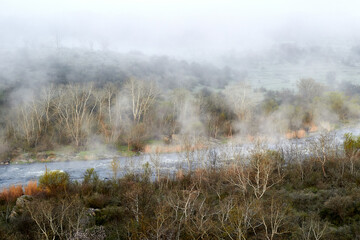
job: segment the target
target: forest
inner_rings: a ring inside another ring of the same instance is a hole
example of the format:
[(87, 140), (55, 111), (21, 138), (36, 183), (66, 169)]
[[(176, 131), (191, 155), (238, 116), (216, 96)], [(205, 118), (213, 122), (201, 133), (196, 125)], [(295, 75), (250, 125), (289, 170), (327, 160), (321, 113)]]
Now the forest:
[[(251, 141), (257, 137), (278, 138), (301, 138), (318, 131), (329, 131), (347, 124), (356, 123), (360, 115), (360, 85), (352, 81), (339, 80), (334, 72), (327, 72), (324, 80), (318, 81), (310, 77), (298, 79), (288, 88), (276, 88), (254, 87), (246, 71), (226, 65), (220, 66), (205, 62), (186, 61), (164, 56), (149, 56), (136, 52), (125, 54), (119, 54), (112, 52), (81, 50), (72, 50), (64, 48), (50, 51), (28, 50), (9, 52), (12, 61), (4, 62), (4, 70), (1, 74), (2, 82), (0, 100), (1, 122), (1, 161), (10, 161), (24, 153), (29, 153), (35, 160), (38, 153), (71, 147), (69, 151), (76, 152), (92, 149), (104, 145), (107, 151), (143, 152), (150, 145), (181, 145), (183, 137), (190, 136), (194, 141), (237, 142)], [(294, 57), (299, 63), (313, 52), (295, 51), (296, 47), (280, 46), (278, 51), (289, 52), (284, 59), (292, 64)], [(352, 63), (356, 62), (356, 48), (353, 48)]]
[[(323, 80), (317, 80), (310, 77), (297, 79), (290, 88), (253, 87), (248, 74), (234, 67), (192, 62), (166, 57), (150, 57), (139, 53), (119, 54), (98, 51), (58, 49), (54, 52), (39, 56), (32, 53), (30, 59), (15, 59), (7, 64), (16, 64), (13, 71), (9, 68), (2, 72), (1, 115), (1, 160), (14, 165), (18, 158), (26, 154), (37, 161), (43, 161), (44, 154), (55, 155), (62, 149), (72, 152), (84, 152), (98, 148), (117, 153), (108, 167), (112, 174), (110, 178), (100, 178), (95, 167), (87, 169), (81, 179), (74, 179), (67, 172), (47, 168), (37, 180), (5, 187), (0, 193), (0, 239), (93, 239), (340, 239), (356, 239), (360, 234), (359, 172), (360, 168), (360, 137), (350, 133), (337, 137), (334, 132), (347, 126), (357, 126), (360, 115), (360, 85), (353, 81), (339, 81), (334, 72), (328, 72)], [(172, 173), (162, 171), (162, 152), (174, 151), (186, 164)], [(131, 157), (135, 155), (148, 156), (150, 160), (137, 170), (127, 169), (125, 174), (119, 174), (125, 168), (119, 160), (123, 155)], [(288, 143), (270, 148), (267, 143), (287, 139)], [(239, 147), (250, 143), (251, 147), (246, 153)], [(292, 140), (305, 139), (304, 143)]]

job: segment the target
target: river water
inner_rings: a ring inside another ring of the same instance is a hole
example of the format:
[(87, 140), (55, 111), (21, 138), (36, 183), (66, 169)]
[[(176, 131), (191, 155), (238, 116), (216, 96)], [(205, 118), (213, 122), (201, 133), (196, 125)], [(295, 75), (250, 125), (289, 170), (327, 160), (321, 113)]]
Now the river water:
[[(67, 172), (72, 180), (81, 180), (86, 169), (94, 168), (101, 179), (112, 178), (111, 164), (112, 159), (94, 160), (80, 160), (72, 161), (69, 158), (69, 161), (59, 162), (52, 162), (44, 163), (40, 162), (24, 164), (20, 164), (0, 165), (0, 189), (13, 184), (25, 184), (31, 180), (36, 180), (45, 172), (46, 166), (48, 170), (61, 170)], [(119, 157), (119, 176), (133, 172), (143, 172), (143, 165), (148, 162), (153, 172), (155, 172), (153, 163), (150, 159), (150, 155), (140, 155), (142, 156), (128, 157)], [(189, 165), (179, 154), (175, 153), (160, 154), (159, 164), (162, 174), (174, 174), (179, 168), (187, 169)], [(276, 148), (280, 146), (293, 145), (304, 146), (307, 141), (318, 136), (318, 132), (310, 137), (303, 139), (283, 140), (275, 144), (269, 144), (268, 148)], [(332, 132), (336, 135), (336, 141), (341, 144), (344, 134), (349, 132), (359, 136), (360, 132), (360, 126), (356, 127), (350, 127), (339, 129)], [(229, 145), (224, 145), (216, 148), (216, 154), (224, 156), (231, 148), (234, 149), (234, 146), (229, 147)], [(239, 150), (245, 155), (252, 146), (249, 144), (244, 144), (235, 146)], [(192, 163), (192, 168), (195, 168), (199, 166), (208, 166), (213, 163), (198, 160)], [(200, 157), (198, 156), (206, 156), (203, 154), (196, 154), (195, 159)], [(218, 164), (222, 164), (220, 161)]]

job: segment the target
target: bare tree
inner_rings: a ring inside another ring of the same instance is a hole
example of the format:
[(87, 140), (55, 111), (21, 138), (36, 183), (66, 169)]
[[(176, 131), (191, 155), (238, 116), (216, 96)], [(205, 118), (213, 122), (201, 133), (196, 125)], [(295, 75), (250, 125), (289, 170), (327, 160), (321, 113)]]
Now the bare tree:
[(273, 158), (268, 155), (264, 153), (256, 153), (252, 155), (252, 159), (250, 162), (250, 171), (249, 171), (246, 179), (248, 184), (252, 189), (255, 196), (258, 199), (262, 198), (267, 191), (276, 184), (280, 182), (284, 176), (276, 174), (272, 174), (276, 168), (276, 164)]
[(303, 164), (304, 157), (304, 153), (305, 149), (300, 146), (299, 144), (295, 143), (290, 143), (290, 144), (284, 147), (282, 147), (282, 151), (284, 156), (284, 160), (289, 163), (291, 164), (295, 164), (297, 168), (300, 173), (301, 181), (304, 181), (304, 175), (305, 173)]
[(155, 217), (156, 221), (155, 221), (150, 225), (153, 238), (152, 239), (160, 240), (163, 239), (172, 239), (173, 237), (172, 231), (171, 231), (173, 226), (170, 222), (171, 215), (170, 217), (169, 213), (170, 209), (167, 205), (163, 204), (158, 206), (156, 211), (155, 212)]
[(286, 223), (287, 213), (287, 208), (288, 208), (285, 204), (278, 200), (274, 200), (272, 197), (269, 210), (267, 205), (266, 208), (263, 213), (261, 217), (263, 226), (264, 226), (266, 239), (271, 240), (275, 238), (275, 236), (283, 234), (287, 232), (286, 230), (282, 230), (282, 228)]
[(314, 155), (315, 159), (321, 164), (323, 175), (325, 177), (327, 176), (325, 168), (325, 164), (332, 158), (336, 155), (336, 151), (337, 147), (335, 142), (335, 138), (334, 134), (330, 133), (321, 133), (317, 138), (311, 139), (309, 140), (308, 145), (309, 143), (309, 148)]
[(181, 139), (181, 150), (178, 154), (179, 157), (181, 161), (183, 161), (187, 163), (188, 170), (189, 174), (192, 170), (192, 166), (194, 163), (196, 159), (195, 158), (195, 136), (191, 136), (187, 134), (185, 135), (183, 135)]
[(155, 152), (150, 154), (150, 160), (153, 165), (154, 165), (156, 174), (156, 179), (159, 183), (160, 177), (160, 170), (161, 164), (160, 159), (161, 161), (160, 154), (160, 149), (157, 147), (155, 150)]
[(300, 228), (300, 235), (301, 239), (305, 240), (309, 240), (313, 239), (318, 240), (322, 239), (326, 233), (328, 228), (328, 224), (320, 221), (314, 218), (312, 218), (308, 221), (305, 221), (303, 222), (301, 227)]
[(114, 138), (114, 134), (116, 133), (115, 129), (113, 129), (115, 125), (113, 122), (113, 115), (112, 110), (114, 103), (113, 103), (116, 97), (116, 93), (117, 89), (115, 85), (109, 83), (103, 88), (99, 90), (95, 91), (93, 93), (96, 100), (97, 110), (97, 116), (96, 114), (99, 131), (104, 135), (106, 141), (109, 142), (113, 140)]
[(132, 108), (132, 118), (135, 123), (140, 123), (154, 103), (159, 94), (159, 90), (156, 86), (155, 82), (151, 81), (145, 82), (147, 81), (130, 78), (128, 82), (125, 84), (124, 88), (130, 99), (131, 104)]
[(66, 200), (68, 199), (63, 199), (57, 204), (53, 202), (44, 200), (39, 202), (28, 202), (24, 205), (31, 218), (35, 223), (41, 235), (46, 239), (66, 239), (81, 231), (86, 228), (87, 223), (86, 218), (86, 212), (77, 198), (70, 201)]
[(39, 143), (42, 137), (49, 133), (47, 132), (54, 111), (52, 108), (54, 99), (56, 94), (53, 87), (52, 86), (46, 87), (40, 89), (38, 94), (34, 95), (30, 100), (20, 103), (18, 107), (15, 115), (15, 119), (10, 119), (9, 124), (15, 131), (15, 136), (25, 140), (28, 147), (36, 147)]
[(308, 102), (312, 101), (314, 97), (319, 96), (320, 96), (321, 92), (322, 92), (323, 86), (315, 81), (315, 80), (310, 78), (308, 79), (302, 79), (297, 82), (297, 87), (300, 95), (303, 99), (304, 101)]
[(258, 206), (258, 201), (251, 199), (244, 199), (240, 203), (236, 198), (231, 196), (224, 200), (220, 202), (220, 209), (218, 215), (218, 217), (220, 224), (219, 230), (225, 234), (228, 238), (233, 239), (242, 239), (244, 240), (248, 238), (248, 233), (252, 232), (256, 235), (256, 230), (262, 223), (256, 220), (261, 206)]
[(238, 187), (242, 191), (244, 195), (251, 189), (254, 196), (258, 199), (262, 198), (267, 191), (272, 187), (277, 184), (283, 179), (283, 175), (281, 171), (277, 171), (277, 174), (273, 173), (278, 169), (276, 156), (275, 156), (268, 150), (263, 146), (258, 143), (253, 150), (251, 154), (248, 162), (242, 161), (237, 161), (230, 169), (229, 175), (227, 176), (227, 180), (232, 184)]
[(168, 196), (167, 200), (167, 204), (172, 208), (174, 216), (173, 223), (172, 223), (177, 230), (176, 239), (180, 239), (180, 235), (182, 230), (185, 225), (190, 224), (191, 219), (191, 215), (194, 211), (195, 209), (196, 201), (199, 197), (200, 195), (200, 191), (195, 189), (195, 185), (192, 185), (192, 186), (189, 190), (177, 191), (172, 195)]
[(251, 118), (251, 112), (256, 103), (260, 102), (262, 98), (262, 96), (257, 93), (253, 92), (250, 85), (247, 85), (247, 84), (243, 82), (235, 85), (228, 85), (225, 90), (224, 92), (230, 105), (237, 117), (240, 121), (247, 120)]
[(60, 93), (60, 97), (57, 108), (59, 115), (61, 124), (65, 128), (77, 147), (83, 144), (86, 136), (86, 129), (89, 129), (93, 119), (94, 110), (96, 106), (96, 101), (90, 102), (93, 100), (92, 97), (93, 89), (92, 85), (88, 86), (72, 85), (68, 85), (63, 88)]

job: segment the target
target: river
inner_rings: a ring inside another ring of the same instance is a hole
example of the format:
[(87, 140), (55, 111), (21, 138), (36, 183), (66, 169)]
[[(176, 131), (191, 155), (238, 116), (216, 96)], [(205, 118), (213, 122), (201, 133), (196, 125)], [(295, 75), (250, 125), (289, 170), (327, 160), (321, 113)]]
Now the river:
[[(67, 172), (70, 176), (72, 180), (81, 180), (86, 169), (91, 168), (95, 169), (100, 178), (104, 179), (112, 177), (111, 163), (112, 159), (94, 160), (80, 160), (72, 161), (69, 158), (69, 161), (57, 162), (48, 162), (46, 163), (40, 162), (21, 164), (0, 165), (0, 189), (7, 187), (13, 184), (25, 184), (31, 180), (37, 180), (45, 171), (46, 167), (50, 170), (61, 170)], [(132, 172), (141, 172), (143, 169), (143, 165), (148, 162), (152, 168), (153, 172), (155, 172), (149, 155), (140, 155), (142, 156), (128, 157), (119, 157), (119, 176)], [(178, 153), (168, 153), (166, 154), (161, 154), (159, 163), (162, 174), (173, 174), (180, 168), (187, 169), (189, 165), (185, 160), (184, 162)], [(283, 140), (275, 144), (269, 144), (268, 148), (274, 148), (291, 144), (296, 144), (302, 147), (306, 141), (312, 138), (316, 138), (320, 133), (316, 133), (309, 137), (304, 139)], [(355, 127), (349, 127), (343, 128), (333, 131), (336, 136), (336, 141), (341, 144), (344, 134), (348, 132), (358, 135), (360, 134), (360, 126)], [(229, 145), (218, 146), (216, 150), (217, 154), (225, 153), (229, 150)], [(252, 145), (246, 144), (234, 146), (239, 149), (245, 154)], [(200, 165), (204, 164), (209, 165), (209, 162), (194, 161), (191, 168), (195, 168)]]

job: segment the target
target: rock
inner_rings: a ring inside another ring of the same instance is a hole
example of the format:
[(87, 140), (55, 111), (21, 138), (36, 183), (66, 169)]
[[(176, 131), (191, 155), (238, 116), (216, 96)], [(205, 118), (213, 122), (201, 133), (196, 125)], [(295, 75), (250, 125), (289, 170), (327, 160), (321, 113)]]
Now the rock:
[(87, 215), (93, 217), (98, 213), (100, 213), (100, 209), (94, 208), (88, 208), (87, 211)]
[(0, 165), (6, 165), (10, 164), (10, 160), (7, 160), (0, 162)]
[(12, 221), (14, 220), (24, 212), (26, 205), (26, 203), (33, 200), (33, 197), (28, 195), (22, 195), (21, 197), (17, 198), (16, 203), (16, 204), (12, 210), (12, 211), (9, 217), (10, 221)]
[(16, 206), (19, 207), (24, 208), (26, 203), (33, 200), (33, 197), (29, 195), (23, 195), (19, 197), (16, 201)]

